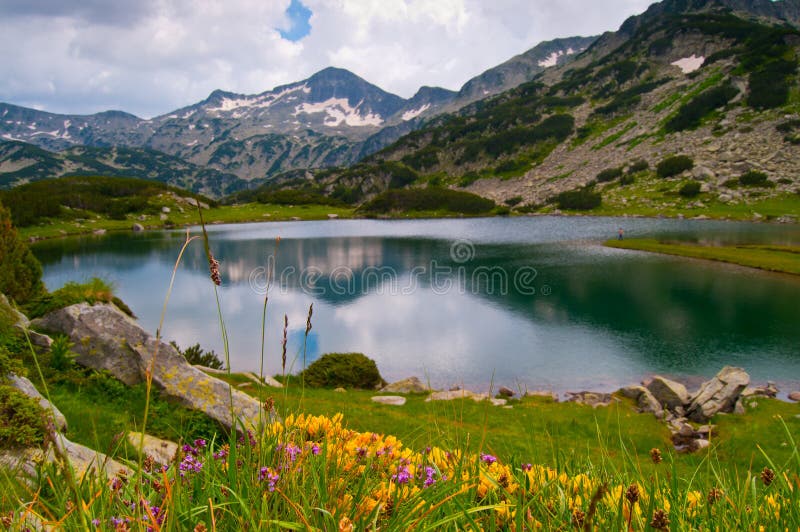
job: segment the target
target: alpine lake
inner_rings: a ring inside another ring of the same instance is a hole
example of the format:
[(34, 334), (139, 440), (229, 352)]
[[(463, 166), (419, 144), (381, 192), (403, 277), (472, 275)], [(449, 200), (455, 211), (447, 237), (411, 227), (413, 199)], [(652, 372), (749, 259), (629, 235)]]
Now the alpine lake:
[[(388, 382), (415, 375), (441, 389), (457, 385), (478, 391), (490, 385), (525, 390), (610, 391), (657, 373), (678, 379), (694, 387), (726, 365), (743, 366), (755, 382), (775, 381), (783, 393), (800, 388), (800, 277), (718, 263), (607, 248), (601, 244), (623, 228), (627, 237), (646, 237), (706, 243), (743, 243), (800, 244), (799, 226), (665, 219), (573, 217), (524, 217), (420, 220), (334, 220), (318, 222), (282, 222), (208, 226), (210, 246), (221, 265), (222, 283), (215, 294), (202, 239), (192, 241), (183, 255), (166, 308), (161, 336), (184, 347), (197, 343), (225, 358), (220, 313), (225, 327), (232, 370), (280, 374), (284, 315), (288, 318), (287, 372), (296, 372), (326, 352), (362, 352), (374, 360)], [(109, 281), (151, 334), (158, 328), (176, 259), (187, 235), (184, 229), (58, 239), (35, 244), (34, 252), (43, 264), (45, 282), (51, 291), (69, 281), (81, 281), (97, 276)], [(268, 296), (262, 360), (262, 314), (266, 292)], [(308, 309), (313, 302), (311, 329), (307, 332)], [(189, 234), (202, 234), (196, 226)]]

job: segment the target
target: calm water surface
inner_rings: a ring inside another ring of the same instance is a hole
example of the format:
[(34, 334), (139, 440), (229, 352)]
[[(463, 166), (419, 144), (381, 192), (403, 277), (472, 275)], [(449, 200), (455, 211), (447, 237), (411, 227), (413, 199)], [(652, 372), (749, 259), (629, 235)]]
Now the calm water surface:
[[(461, 384), (478, 389), (490, 383), (560, 391), (585, 389), (610, 390), (657, 372), (696, 383), (728, 364), (743, 366), (756, 381), (776, 380), (783, 390), (800, 386), (800, 278), (721, 264), (605, 248), (598, 244), (624, 227), (628, 237), (655, 236), (702, 242), (800, 244), (798, 227), (720, 222), (640, 219), (539, 217), (534, 218), (403, 221), (333, 221), (223, 225), (209, 227), (212, 248), (222, 265), (223, 285), (218, 294), (229, 338), (232, 368), (259, 371), (262, 309), (268, 257), (275, 254), (275, 238), (281, 236), (268, 308), (265, 366), (268, 374), (280, 373), (280, 343), (284, 313), (289, 319), (289, 358), (296, 371), (302, 366), (307, 307), (314, 303), (313, 326), (305, 348), (308, 363), (325, 352), (362, 352), (375, 359), (385, 379), (393, 380), (416, 375), (438, 386)], [(67, 281), (99, 276), (111, 281), (148, 330), (155, 332), (174, 263), (185, 235), (181, 230), (58, 240), (37, 245), (34, 251), (43, 263), (47, 286), (53, 290)], [(199, 342), (203, 348), (223, 352), (215, 298), (201, 242), (191, 244), (179, 270), (165, 320), (164, 336), (186, 346)]]

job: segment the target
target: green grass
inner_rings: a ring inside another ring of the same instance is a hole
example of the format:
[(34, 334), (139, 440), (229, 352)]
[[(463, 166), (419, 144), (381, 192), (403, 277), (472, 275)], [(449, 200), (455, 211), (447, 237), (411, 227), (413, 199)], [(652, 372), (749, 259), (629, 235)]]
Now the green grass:
[(794, 246), (764, 246), (760, 245), (720, 246), (706, 246), (693, 244), (672, 242), (663, 242), (651, 239), (630, 239), (621, 241), (613, 240), (606, 242), (606, 246), (618, 248), (652, 252), (700, 259), (724, 262), (771, 271), (795, 274), (800, 274), (800, 247)]

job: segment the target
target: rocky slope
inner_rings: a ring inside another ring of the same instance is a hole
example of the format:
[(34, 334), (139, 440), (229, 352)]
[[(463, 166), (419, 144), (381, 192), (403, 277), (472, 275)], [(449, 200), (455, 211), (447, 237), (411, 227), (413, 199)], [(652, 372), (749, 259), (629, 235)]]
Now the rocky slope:
[[(568, 65), (547, 70), (535, 80), (487, 100), (477, 102), (452, 115), (439, 117), (356, 166), (343, 171), (317, 173), (321, 188), (331, 193), (347, 189), (349, 196), (365, 199), (391, 187), (437, 185), (458, 187), (525, 210), (550, 210), (545, 204), (564, 191), (585, 190), (602, 194), (604, 204), (635, 212), (701, 203), (741, 205), (794, 196), (799, 184), (800, 88), (797, 75), (800, 31), (792, 25), (800, 2), (688, 1), (668, 0), (625, 22), (618, 32), (606, 34)], [(654, 169), (666, 158), (681, 154), (689, 159), (688, 168), (663, 180)], [(738, 180), (749, 172), (765, 173), (767, 181), (751, 188)], [(699, 181), (700, 195), (685, 197), (678, 193), (688, 181)], [(398, 166), (414, 175), (404, 183), (392, 178)]]

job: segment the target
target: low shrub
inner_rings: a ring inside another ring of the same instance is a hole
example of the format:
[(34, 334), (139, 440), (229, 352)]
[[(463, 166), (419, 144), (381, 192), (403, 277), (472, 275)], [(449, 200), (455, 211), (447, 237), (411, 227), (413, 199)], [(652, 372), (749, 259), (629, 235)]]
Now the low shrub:
[(31, 318), (39, 317), (51, 312), (77, 303), (86, 302), (90, 304), (113, 302), (114, 298), (112, 285), (99, 278), (95, 277), (84, 283), (68, 282), (61, 288), (51, 293), (41, 295), (28, 302), (25, 306), (26, 314)]
[(510, 207), (513, 207), (517, 205), (523, 201), (523, 198), (520, 196), (516, 196), (509, 198), (504, 201), (505, 204)]
[(54, 370), (63, 371), (68, 369), (73, 365), (74, 355), (71, 350), (74, 344), (72, 344), (68, 336), (64, 335), (58, 335), (53, 338), (53, 342), (50, 348), (50, 365)]
[(610, 168), (604, 170), (597, 174), (596, 179), (599, 182), (609, 182), (620, 177), (623, 173), (622, 168)]
[(679, 174), (694, 167), (694, 163), (691, 157), (684, 155), (677, 155), (675, 156), (667, 157), (658, 164), (656, 169), (658, 177), (666, 178), (674, 176)]
[(681, 107), (676, 114), (666, 122), (665, 126), (666, 132), (676, 132), (696, 128), (706, 116), (714, 110), (724, 106), (740, 92), (729, 81), (719, 86), (703, 92)]
[(386, 384), (378, 370), (376, 363), (371, 359), (360, 353), (328, 353), (315, 361), (300, 373), (300, 378), (304, 380), (305, 384), (311, 387), (333, 388), (338, 387), (362, 389), (375, 389)]
[(625, 174), (627, 175), (623, 175), (620, 179), (619, 182), (621, 186), (626, 186), (634, 183), (635, 182), (635, 178), (634, 176), (630, 174)]
[(175, 341), (171, 341), (170, 343), (177, 351), (183, 355), (190, 364), (195, 365), (199, 365), (213, 369), (225, 369), (225, 364), (224, 363), (213, 350), (206, 352), (201, 348), (199, 342), (185, 349), (181, 349)]
[(768, 176), (764, 173), (759, 171), (751, 170), (739, 176), (738, 182), (743, 186), (760, 187), (767, 186), (768, 180)]
[(412, 189), (390, 190), (382, 193), (360, 207), (360, 211), (369, 214), (376, 214), (392, 212), (427, 211), (445, 211), (464, 214), (480, 214), (489, 212), (496, 206), (493, 201), (471, 193), (436, 187), (429, 187), (424, 189), (416, 188)]
[(701, 188), (701, 184), (696, 181), (690, 181), (682, 186), (679, 191), (679, 195), (686, 198), (691, 198), (695, 197), (700, 194)]
[(23, 447), (28, 447), (41, 444), (44, 440), (46, 415), (37, 402), (11, 386), (5, 385), (0, 385), (0, 449)]
[(557, 195), (555, 199), (557, 204), (560, 209), (571, 210), (590, 210), (600, 206), (602, 201), (601, 195), (590, 188), (585, 188), (576, 190), (563, 192)]
[(649, 163), (642, 159), (638, 159), (640, 160), (633, 161), (629, 166), (627, 170), (627, 174), (633, 174), (644, 171), (649, 169)]

